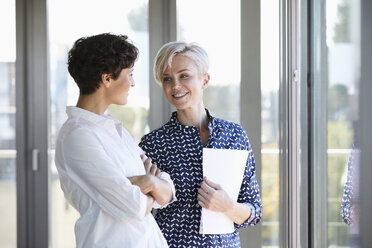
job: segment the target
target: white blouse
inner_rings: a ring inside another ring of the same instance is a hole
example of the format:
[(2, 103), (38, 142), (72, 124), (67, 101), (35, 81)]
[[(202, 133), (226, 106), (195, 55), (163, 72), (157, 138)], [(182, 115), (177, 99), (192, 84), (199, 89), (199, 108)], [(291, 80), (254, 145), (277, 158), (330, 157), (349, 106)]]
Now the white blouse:
[[(139, 155), (144, 153), (138, 146), (127, 131), (123, 127), (121, 122), (106, 116), (101, 116), (77, 107), (67, 107), (68, 118), (60, 130), (57, 140), (55, 160), (60, 179), (61, 187), (69, 203), (80, 212), (80, 216), (75, 225), (75, 231), (77, 247), (107, 247), (111, 248), (122, 247), (154, 248), (169, 247), (151, 213), (145, 216), (147, 198), (141, 191), (139, 187), (131, 184), (128, 177), (145, 174), (144, 165)], [(175, 192), (173, 183), (168, 174), (162, 172), (161, 177), (170, 183), (173, 191), (173, 202), (175, 199)]]

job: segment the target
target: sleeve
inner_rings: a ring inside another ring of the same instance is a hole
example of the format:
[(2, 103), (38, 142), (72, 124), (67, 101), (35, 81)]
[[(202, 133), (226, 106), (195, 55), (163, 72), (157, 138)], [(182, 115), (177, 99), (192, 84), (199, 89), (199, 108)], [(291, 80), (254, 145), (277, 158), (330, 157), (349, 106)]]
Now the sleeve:
[(144, 218), (147, 204), (147, 197), (141, 192), (139, 187), (132, 185), (130, 181), (125, 177), (119, 167), (113, 163), (106, 153), (104, 148), (101, 144), (99, 138), (92, 132), (82, 129), (76, 129), (65, 137), (61, 144), (61, 152), (65, 162), (66, 175), (96, 202), (103, 210), (114, 218), (123, 221), (139, 220)]
[(243, 131), (244, 139), (245, 146), (248, 151), (248, 157), (245, 170), (242, 184), (238, 198), (238, 203), (244, 203), (249, 205), (251, 209), (251, 216), (243, 223), (239, 225), (235, 224), (235, 228), (244, 228), (248, 226), (253, 226), (260, 222), (262, 215), (262, 207), (259, 186), (256, 178), (255, 171), (256, 166), (252, 149), (245, 131)]
[(170, 204), (176, 201), (177, 201), (175, 187), (173, 182), (168, 173), (164, 172), (161, 172), (159, 176), (159, 178), (160, 178), (165, 181), (168, 182), (171, 188), (172, 192), (172, 200), (166, 204), (165, 205), (161, 205), (157, 202), (155, 200), (154, 206), (153, 208), (157, 209), (161, 209), (166, 207)]
[(354, 224), (353, 223), (352, 219), (353, 213), (353, 206), (352, 202), (353, 194), (353, 185), (352, 181), (353, 179), (352, 175), (354, 174), (353, 171), (354, 168), (353, 163), (354, 148), (349, 156), (347, 166), (347, 180), (344, 186), (343, 194), (341, 202), (341, 216), (344, 222), (348, 225)]

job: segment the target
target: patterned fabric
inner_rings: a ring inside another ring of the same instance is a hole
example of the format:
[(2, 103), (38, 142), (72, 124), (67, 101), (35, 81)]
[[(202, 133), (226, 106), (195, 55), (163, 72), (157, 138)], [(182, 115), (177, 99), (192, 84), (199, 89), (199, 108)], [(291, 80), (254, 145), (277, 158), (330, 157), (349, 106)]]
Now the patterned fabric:
[(343, 196), (341, 203), (341, 216), (344, 222), (348, 225), (353, 225), (356, 220), (354, 220), (355, 216), (354, 215), (355, 208), (359, 200), (359, 149), (357, 149), (355, 143), (353, 143), (351, 152), (348, 159), (347, 168), (347, 180), (344, 186)]
[(232, 234), (214, 235), (205, 235), (199, 234), (201, 214), (201, 208), (198, 204), (197, 195), (197, 191), (203, 179), (202, 164), (202, 145), (199, 133), (196, 127), (183, 125), (178, 122), (177, 117), (177, 112), (173, 113), (170, 121), (160, 128), (151, 132), (143, 137), (139, 145), (159, 168), (170, 175), (175, 185), (177, 201), (171, 204), (166, 208), (158, 210), (155, 217), (170, 247), (240, 247), (238, 228), (256, 225), (261, 220), (262, 212), (262, 208), (258, 185), (255, 174), (255, 163), (253, 153), (246, 133), (240, 125), (212, 117), (207, 110), (210, 121), (209, 125), (210, 137), (206, 146), (208, 148), (245, 150), (249, 151), (245, 172), (238, 199), (238, 202), (247, 204), (251, 207), (252, 211), (251, 217), (244, 223), (240, 225), (235, 224), (235, 230)]

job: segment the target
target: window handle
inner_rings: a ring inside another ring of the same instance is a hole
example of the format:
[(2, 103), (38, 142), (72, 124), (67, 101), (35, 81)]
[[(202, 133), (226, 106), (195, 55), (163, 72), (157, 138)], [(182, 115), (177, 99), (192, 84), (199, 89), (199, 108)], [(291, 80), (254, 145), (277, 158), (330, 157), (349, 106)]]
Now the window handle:
[(38, 171), (38, 161), (39, 153), (39, 149), (33, 149), (32, 152), (32, 170), (34, 171)]

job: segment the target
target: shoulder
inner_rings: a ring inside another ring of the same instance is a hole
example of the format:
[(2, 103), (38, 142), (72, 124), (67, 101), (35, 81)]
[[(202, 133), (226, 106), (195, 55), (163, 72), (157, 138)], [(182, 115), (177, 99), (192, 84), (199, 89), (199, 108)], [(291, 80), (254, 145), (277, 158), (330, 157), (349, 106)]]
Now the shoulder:
[(227, 144), (235, 149), (240, 149), (249, 150), (250, 148), (250, 144), (247, 133), (241, 125), (234, 122), (225, 120), (218, 118), (214, 118), (213, 123), (213, 134), (216, 139), (220, 142)]
[(164, 139), (169, 135), (170, 129), (169, 123), (165, 123), (162, 127), (156, 129), (145, 135), (141, 138), (140, 145), (150, 144), (154, 144), (155, 143), (160, 142)]
[(231, 121), (225, 120), (218, 118), (214, 117), (214, 124), (217, 129), (224, 132), (229, 133), (238, 134), (243, 136), (247, 136), (246, 132), (242, 126), (241, 125)]
[(75, 118), (71, 118), (66, 121), (61, 128), (58, 135), (57, 139), (57, 143), (59, 143), (65, 145), (72, 145), (85, 143), (88, 144), (94, 140), (97, 140), (97, 132), (94, 131), (94, 127), (93, 127), (86, 122), (80, 121)]

